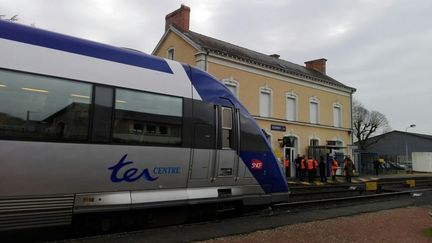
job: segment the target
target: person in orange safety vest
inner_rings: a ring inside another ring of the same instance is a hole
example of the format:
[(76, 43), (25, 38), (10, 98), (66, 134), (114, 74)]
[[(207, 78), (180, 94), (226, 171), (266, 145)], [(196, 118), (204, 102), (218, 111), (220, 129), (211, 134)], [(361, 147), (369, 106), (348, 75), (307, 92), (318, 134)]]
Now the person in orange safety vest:
[(316, 166), (317, 168), (317, 164), (316, 160), (312, 159), (312, 158), (310, 155), (308, 159), (306, 162), (306, 164), (308, 172), (308, 178), (310, 183), (314, 182), (313, 181), (313, 179)]
[(301, 170), (301, 180), (304, 181), (306, 176), (306, 162), (304, 154), (301, 158), (300, 168)]
[(338, 169), (338, 162), (337, 160), (333, 158), (332, 161), (331, 170), (332, 168), (332, 181), (336, 181), (336, 172)]
[(290, 164), (290, 159), (289, 161), (288, 155), (287, 155), (284, 161), (284, 165), (286, 176), (287, 177), (288, 177), (290, 172), (289, 168)]

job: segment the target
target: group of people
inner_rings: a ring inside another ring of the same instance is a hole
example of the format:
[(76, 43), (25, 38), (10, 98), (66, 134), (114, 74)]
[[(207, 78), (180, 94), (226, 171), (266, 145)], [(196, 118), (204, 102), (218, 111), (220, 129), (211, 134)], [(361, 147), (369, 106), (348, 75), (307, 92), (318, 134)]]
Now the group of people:
[[(304, 155), (302, 156), (298, 155), (294, 162), (295, 167), (296, 171), (296, 177), (303, 181), (308, 177), (308, 182), (313, 182), (316, 175), (317, 170), (319, 170), (320, 180), (322, 182), (327, 182), (327, 178), (326, 171), (327, 163), (323, 156), (320, 156), (319, 162), (310, 156), (306, 159)], [(346, 156), (343, 162), (343, 168), (347, 183), (351, 183), (351, 178), (354, 174), (355, 167), (353, 162), (350, 158), (350, 156)], [(331, 170), (332, 180), (335, 181), (336, 179), (336, 173), (339, 167), (338, 161), (334, 157), (331, 160)], [(287, 177), (289, 174), (289, 160), (285, 158), (284, 163), (285, 170)]]

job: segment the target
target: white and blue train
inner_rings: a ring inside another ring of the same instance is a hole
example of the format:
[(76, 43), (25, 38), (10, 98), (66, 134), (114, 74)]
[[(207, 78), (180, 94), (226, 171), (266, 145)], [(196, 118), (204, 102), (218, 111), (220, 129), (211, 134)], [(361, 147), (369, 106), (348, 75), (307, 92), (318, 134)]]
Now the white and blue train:
[(286, 179), (262, 131), (248, 112), (226, 87), (207, 73), (187, 65), (141, 53), (133, 50), (115, 47), (0, 20), (0, 231), (34, 227), (71, 224), (73, 215), (86, 213), (129, 210), (192, 204), (236, 201), (246, 204), (269, 204), (287, 199), (289, 193)]

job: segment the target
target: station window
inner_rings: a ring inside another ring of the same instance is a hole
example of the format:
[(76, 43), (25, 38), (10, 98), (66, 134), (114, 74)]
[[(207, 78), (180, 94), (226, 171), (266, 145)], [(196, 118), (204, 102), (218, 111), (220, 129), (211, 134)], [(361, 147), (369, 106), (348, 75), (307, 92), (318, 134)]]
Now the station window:
[(89, 115), (92, 92), (92, 85), (64, 79), (48, 77), (43, 76), (12, 71), (0, 70), (0, 136), (1, 138), (57, 141), (79, 141), (86, 140), (88, 136)]
[(333, 123), (335, 127), (341, 127), (342, 125), (341, 105), (337, 103), (333, 105)]
[(181, 135), (183, 98), (150, 93), (120, 89), (116, 89), (115, 112), (115, 116), (113, 136), (113, 141), (117, 143), (136, 144), (152, 144), (181, 145)]
[(319, 100), (317, 98), (313, 97), (311, 98), (310, 99), (310, 104), (309, 102), (310, 110), (310, 123), (314, 124), (318, 124), (319, 122)]
[(235, 78), (231, 77), (228, 77), (230, 78), (223, 79), (222, 81), (231, 92), (234, 96), (238, 98), (239, 96), (239, 82), (233, 79)]
[(171, 60), (174, 60), (175, 58), (175, 49), (172, 47), (168, 49), (167, 52), (167, 58)]
[(260, 107), (259, 113), (261, 117), (271, 117), (272, 109), (272, 90), (268, 88), (262, 87), (261, 89), (260, 87), (260, 92), (259, 109)]
[(294, 94), (290, 93), (286, 95), (286, 112), (287, 120), (292, 121), (296, 121), (297, 119), (297, 96)]
[(310, 146), (315, 147), (315, 146), (319, 146), (319, 140), (317, 139), (310, 139)]

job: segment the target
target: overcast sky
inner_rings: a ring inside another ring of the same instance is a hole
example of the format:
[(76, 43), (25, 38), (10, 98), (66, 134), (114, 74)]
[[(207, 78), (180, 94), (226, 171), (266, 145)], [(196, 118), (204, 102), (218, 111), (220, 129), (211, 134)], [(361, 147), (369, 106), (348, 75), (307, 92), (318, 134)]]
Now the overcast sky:
[(428, 0), (393, 1), (385, 0), (263, 0), (220, 0), (216, 1), (196, 0), (55, 0), (0, 0), (0, 14), (10, 17), (18, 13), (19, 23), (32, 24), (40, 28), (93, 40), (117, 46), (128, 47), (151, 53), (164, 32), (165, 15), (177, 9), (183, 3), (191, 8), (190, 30), (266, 54), (278, 53), (283, 59), (302, 65), (306, 61), (322, 57), (327, 59), (327, 74), (346, 85), (356, 88), (355, 98), (371, 110), (376, 110), (386, 115), (393, 129), (404, 131), (411, 124), (417, 125), (408, 131), (432, 135), (432, 60), (432, 1)]

